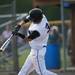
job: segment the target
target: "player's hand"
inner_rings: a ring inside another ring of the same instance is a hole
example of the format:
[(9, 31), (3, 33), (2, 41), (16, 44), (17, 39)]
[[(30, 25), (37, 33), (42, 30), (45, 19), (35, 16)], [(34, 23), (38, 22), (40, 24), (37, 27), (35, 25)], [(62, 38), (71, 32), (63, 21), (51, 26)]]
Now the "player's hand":
[(13, 35), (17, 35), (17, 32), (13, 30), (12, 33)]
[(21, 27), (22, 26), (18, 25), (16, 26), (15, 26), (14, 30), (12, 32), (13, 35), (16, 35), (19, 30)]
[(21, 21), (16, 24), (21, 26), (25, 23), (23, 19), (22, 21)]

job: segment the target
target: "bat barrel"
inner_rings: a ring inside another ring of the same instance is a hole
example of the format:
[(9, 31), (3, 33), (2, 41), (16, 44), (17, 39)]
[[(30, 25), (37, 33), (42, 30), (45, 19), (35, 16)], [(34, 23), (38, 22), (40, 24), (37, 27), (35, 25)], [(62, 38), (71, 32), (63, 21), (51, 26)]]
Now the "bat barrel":
[(0, 50), (4, 51), (6, 49), (10, 42), (13, 35), (12, 33), (11, 35), (4, 43), (1, 47)]

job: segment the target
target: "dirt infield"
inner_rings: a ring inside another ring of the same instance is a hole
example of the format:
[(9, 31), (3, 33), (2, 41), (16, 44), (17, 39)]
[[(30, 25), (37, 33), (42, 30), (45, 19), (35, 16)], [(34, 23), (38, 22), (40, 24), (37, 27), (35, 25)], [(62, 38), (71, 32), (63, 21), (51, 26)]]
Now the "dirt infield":
[[(69, 71), (67, 72), (57, 72), (58, 75), (75, 75), (75, 71)], [(16, 75), (18, 74), (11, 72), (13, 73), (5, 72), (0, 72), (0, 75)], [(37, 75), (35, 71), (30, 74), (31, 75)]]
[[(58, 75), (75, 75), (75, 74), (74, 70), (72, 73), (72, 71), (70, 72), (57, 72)], [(31, 74), (29, 75), (38, 75), (34, 72)]]
[[(63, 72), (57, 71), (59, 72), (55, 72), (59, 75), (75, 75), (75, 71), (69, 71)], [(37, 75), (35, 71), (30, 74), (31, 75)]]
[(58, 73), (58, 75), (75, 75), (75, 72), (60, 72), (62, 73)]

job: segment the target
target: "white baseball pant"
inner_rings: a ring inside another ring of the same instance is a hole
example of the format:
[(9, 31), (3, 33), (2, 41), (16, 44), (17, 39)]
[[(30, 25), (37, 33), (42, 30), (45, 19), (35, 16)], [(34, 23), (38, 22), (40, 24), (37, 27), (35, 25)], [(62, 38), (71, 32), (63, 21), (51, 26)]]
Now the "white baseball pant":
[(47, 70), (45, 64), (44, 56), (45, 56), (46, 51), (46, 47), (44, 47), (38, 50), (37, 48), (37, 50), (31, 49), (31, 51), (24, 64), (22, 68), (18, 74), (19, 75), (30, 75), (28, 74), (34, 70), (36, 71), (38, 75), (57, 75), (57, 74)]

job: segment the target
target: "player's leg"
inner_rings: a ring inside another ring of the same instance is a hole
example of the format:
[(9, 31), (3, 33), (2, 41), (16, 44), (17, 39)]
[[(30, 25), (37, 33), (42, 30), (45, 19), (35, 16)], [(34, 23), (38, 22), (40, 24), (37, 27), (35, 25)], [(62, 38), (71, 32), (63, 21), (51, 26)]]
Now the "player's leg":
[[(33, 50), (32, 48), (32, 55), (33, 61), (33, 65), (38, 75), (43, 75), (42, 69), (44, 69), (42, 66), (41, 68), (42, 62), (39, 62), (43, 60), (40, 59), (43, 58), (42, 56), (44, 55), (45, 51), (41, 52), (41, 55), (39, 60), (39, 53), (40, 55), (39, 51), (41, 50)], [(45, 74), (44, 73), (44, 75), (45, 75)]]
[(28, 75), (33, 69), (33, 67), (31, 57), (31, 53), (27, 58), (25, 62), (20, 71), (18, 74), (19, 75)]
[(42, 48), (41, 50), (37, 50), (35, 53), (37, 54), (34, 56), (33, 55), (34, 61), (34, 65), (35, 69), (38, 74), (39, 75), (58, 75), (55, 73), (51, 72), (46, 69), (44, 57), (45, 56), (46, 48)]

